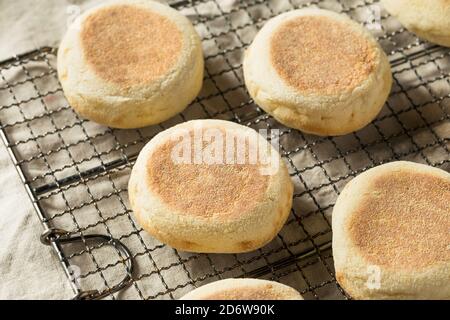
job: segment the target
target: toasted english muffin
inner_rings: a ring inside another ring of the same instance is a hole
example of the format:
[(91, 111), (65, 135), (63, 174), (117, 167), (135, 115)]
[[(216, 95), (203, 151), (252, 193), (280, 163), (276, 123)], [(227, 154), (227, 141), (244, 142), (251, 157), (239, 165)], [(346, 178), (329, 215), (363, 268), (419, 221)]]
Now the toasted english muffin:
[(301, 9), (284, 13), (268, 21), (259, 32), (245, 54), (243, 65), (245, 83), (251, 96), (258, 105), (284, 125), (317, 135), (343, 135), (360, 129), (372, 121), (380, 111), (390, 93), (392, 77), (387, 57), (373, 36), (361, 26), (347, 17), (330, 11), (318, 9)]
[(450, 299), (450, 174), (440, 169), (417, 163), (400, 161), (386, 164), (373, 168), (361, 174), (346, 185), (335, 205), (332, 216), (333, 240), (333, 253), (337, 281), (354, 299)]
[(177, 125), (158, 134), (143, 148), (133, 168), (129, 183), (129, 198), (136, 219), (143, 228), (160, 241), (180, 250), (198, 252), (232, 253), (252, 251), (263, 246), (272, 240), (283, 226), (289, 214), (292, 204), (293, 186), (285, 164), (281, 159), (279, 153), (259, 134), (255, 130), (232, 122), (220, 120), (194, 120)]
[(213, 282), (198, 288), (190, 292), (182, 297), (181, 300), (303, 300), (303, 298), (297, 290), (283, 284), (273, 281), (245, 278), (239, 279), (227, 279)]
[(78, 18), (68, 29), (59, 47), (57, 61), (58, 76), (67, 99), (76, 112), (84, 117), (104, 125), (120, 128), (132, 128), (146, 126), (164, 121), (185, 109), (198, 93), (202, 85), (204, 64), (201, 43), (199, 37), (188, 19), (170, 7), (154, 1), (134, 0), (108, 1), (102, 5), (89, 10)]
[(381, 2), (387, 11), (401, 22), (405, 28), (422, 38), (429, 41), (443, 46), (450, 47), (450, 0), (435, 0), (431, 1), (423, 0), (382, 0)]

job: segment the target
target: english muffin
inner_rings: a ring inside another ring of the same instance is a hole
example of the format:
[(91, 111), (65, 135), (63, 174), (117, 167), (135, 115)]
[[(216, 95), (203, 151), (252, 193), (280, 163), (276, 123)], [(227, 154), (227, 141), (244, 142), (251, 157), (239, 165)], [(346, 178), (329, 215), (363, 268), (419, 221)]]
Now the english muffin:
[(200, 39), (192, 25), (187, 18), (168, 6), (153, 1), (135, 0), (109, 1), (108, 3), (89, 10), (78, 18), (68, 29), (59, 47), (57, 59), (58, 75), (66, 98), (77, 113), (86, 118), (108, 126), (120, 128), (130, 128), (141, 127), (162, 122), (182, 111), (196, 97), (202, 85), (204, 63)]
[(293, 186), (285, 164), (276, 149), (255, 130), (232, 122), (220, 120), (194, 120), (177, 125), (158, 134), (146, 145), (140, 153), (132, 171), (129, 183), (129, 198), (136, 219), (143, 228), (160, 241), (180, 250), (198, 252), (233, 253), (251, 251), (261, 247), (273, 239), (286, 221), (291, 208), (293, 192)]
[(373, 168), (361, 174), (345, 186), (336, 203), (332, 214), (333, 240), (333, 253), (335, 265), (336, 277), (341, 286), (355, 299), (450, 299), (450, 174), (440, 169), (416, 163), (400, 161), (386, 164)]
[(345, 16), (330, 11), (318, 9), (300, 9), (282, 14), (268, 21), (258, 33), (245, 54), (243, 65), (245, 83), (251, 96), (258, 105), (284, 125), (317, 135), (343, 135), (362, 128), (374, 119), (381, 109), (389, 95), (392, 83), (392, 77), (387, 57), (373, 36), (361, 26)]
[(303, 298), (298, 291), (288, 286), (277, 282), (257, 279), (243, 278), (241, 279), (226, 279), (213, 282), (198, 288), (190, 292), (181, 298), (181, 300), (303, 300)]
[(450, 47), (450, 0), (436, 0), (432, 1), (420, 0), (382, 0), (381, 2), (387, 11), (401, 22), (403, 26), (420, 37), (431, 42), (444, 46)]

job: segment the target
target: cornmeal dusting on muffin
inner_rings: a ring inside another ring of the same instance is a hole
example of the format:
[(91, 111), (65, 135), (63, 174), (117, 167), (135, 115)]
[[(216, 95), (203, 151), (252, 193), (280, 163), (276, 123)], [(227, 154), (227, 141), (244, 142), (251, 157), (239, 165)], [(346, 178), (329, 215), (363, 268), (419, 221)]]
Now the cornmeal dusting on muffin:
[(352, 241), (364, 257), (372, 264), (402, 270), (414, 270), (443, 262), (450, 262), (450, 180), (423, 173), (413, 173), (405, 170), (401, 170), (379, 176), (373, 179), (370, 193), (364, 194), (364, 199), (358, 206), (353, 216), (349, 222), (349, 228)]
[(157, 148), (147, 162), (148, 180), (149, 187), (162, 198), (165, 203), (183, 213), (199, 216), (220, 218), (220, 216), (232, 216), (241, 214), (248, 211), (259, 202), (262, 201), (268, 185), (269, 177), (260, 173), (261, 166), (257, 163), (252, 164), (247, 161), (242, 164), (235, 163), (231, 164), (213, 164), (175, 163), (171, 157), (172, 151), (178, 141), (174, 140), (166, 142)]
[(125, 87), (148, 83), (167, 73), (176, 63), (182, 49), (182, 36), (175, 24), (165, 17), (149, 10), (128, 5), (119, 5), (101, 9), (87, 17), (82, 26), (81, 41), (85, 58), (89, 64), (100, 77), (106, 80)]
[(279, 292), (273, 288), (273, 285), (268, 285), (253, 287), (249, 286), (230, 289), (225, 289), (215, 293), (203, 297), (204, 300), (273, 300), (282, 299), (283, 295)]
[(370, 43), (365, 37), (343, 22), (335, 21), (328, 17), (314, 16), (302, 16), (290, 20), (279, 26), (272, 37), (270, 51), (272, 64), (279, 75), (291, 86), (303, 93), (331, 94), (338, 94), (352, 90), (363, 82), (375, 70), (376, 52), (374, 44)]

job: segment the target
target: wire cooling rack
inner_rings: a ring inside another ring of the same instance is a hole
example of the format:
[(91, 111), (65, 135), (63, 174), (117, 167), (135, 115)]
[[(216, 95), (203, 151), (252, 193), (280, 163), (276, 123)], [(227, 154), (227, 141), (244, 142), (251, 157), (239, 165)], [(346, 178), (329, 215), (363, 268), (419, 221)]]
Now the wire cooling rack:
[[(256, 277), (276, 280), (298, 289), (306, 299), (318, 298), (339, 299), (348, 297), (335, 280), (331, 250), (331, 210), (338, 194), (349, 180), (365, 170), (383, 163), (402, 159), (425, 163), (449, 171), (450, 155), (450, 50), (421, 41), (403, 28), (397, 21), (382, 10), (376, 1), (305, 1), (295, 0), (201, 1), (177, 1), (170, 4), (192, 20), (203, 41), (206, 69), (203, 89), (197, 99), (181, 114), (159, 125), (135, 130), (120, 130), (104, 127), (78, 117), (68, 105), (56, 76), (55, 61), (56, 49), (42, 48), (10, 59), (0, 64), (0, 116), (2, 137), (44, 228), (40, 241), (53, 247), (78, 299), (110, 298), (132, 299), (177, 298), (196, 287), (215, 280), (232, 277)], [(294, 205), (287, 223), (275, 240), (263, 248), (251, 253), (230, 255), (183, 253), (155, 241), (134, 222), (127, 199), (127, 183), (130, 171), (140, 149), (157, 133), (177, 123), (196, 118), (217, 118), (230, 120), (255, 128), (280, 129), (281, 153), (288, 165), (295, 185)], [(243, 84), (241, 64), (243, 53), (260, 27), (270, 18), (291, 9), (316, 6), (343, 13), (370, 28), (388, 54), (393, 70), (394, 84), (391, 96), (379, 116), (363, 130), (341, 137), (317, 137), (284, 127), (257, 107), (248, 95)]]

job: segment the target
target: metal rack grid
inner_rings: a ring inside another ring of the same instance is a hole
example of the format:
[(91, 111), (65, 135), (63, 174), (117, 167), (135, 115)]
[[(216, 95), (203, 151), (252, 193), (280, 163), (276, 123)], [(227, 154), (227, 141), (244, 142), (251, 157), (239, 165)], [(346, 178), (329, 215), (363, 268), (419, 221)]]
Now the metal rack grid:
[[(135, 130), (121, 130), (104, 127), (78, 117), (68, 105), (56, 76), (55, 63), (56, 49), (42, 48), (0, 63), (0, 106), (1, 136), (4, 141), (44, 228), (42, 242), (54, 248), (77, 298), (135, 298), (140, 299), (177, 298), (196, 287), (218, 279), (232, 277), (257, 277), (276, 280), (298, 289), (307, 298), (349, 298), (335, 280), (331, 250), (331, 211), (338, 193), (350, 179), (367, 169), (386, 162), (403, 159), (420, 162), (450, 170), (450, 50), (423, 42), (408, 32), (393, 18), (381, 10), (381, 29), (373, 31), (388, 54), (393, 68), (394, 84), (391, 96), (379, 116), (363, 130), (341, 137), (316, 137), (282, 126), (256, 106), (245, 91), (241, 67), (242, 54), (260, 27), (270, 18), (280, 13), (297, 8), (316, 6), (344, 13), (367, 26), (373, 26), (378, 1), (350, 0), (346, 1), (328, 0), (307, 1), (295, 0), (253, 0), (241, 1), (193, 0), (170, 3), (192, 20), (203, 41), (205, 56), (205, 76), (203, 88), (198, 98), (181, 114), (159, 125)], [(179, 122), (198, 118), (218, 118), (234, 121), (254, 128), (281, 129), (281, 152), (289, 167), (295, 186), (294, 204), (288, 221), (278, 236), (268, 245), (254, 252), (234, 255), (202, 254), (179, 252), (154, 240), (134, 222), (127, 198), (127, 180), (134, 161), (143, 145), (157, 133)]]

